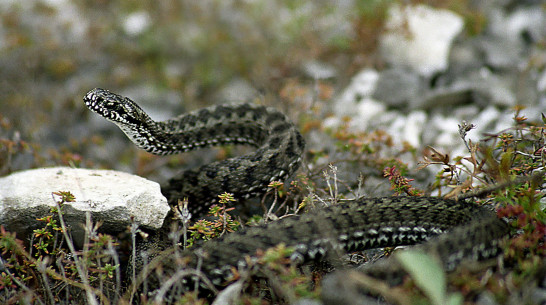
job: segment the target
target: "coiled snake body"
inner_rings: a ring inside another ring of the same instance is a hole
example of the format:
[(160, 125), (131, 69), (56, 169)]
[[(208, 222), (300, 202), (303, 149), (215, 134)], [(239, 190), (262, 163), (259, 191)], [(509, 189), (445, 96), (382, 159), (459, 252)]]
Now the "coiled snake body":
[[(508, 226), (489, 209), (466, 202), (459, 202), (429, 197), (388, 197), (359, 199), (296, 217), (290, 217), (262, 226), (249, 228), (206, 243), (202, 248), (208, 255), (201, 258), (200, 267), (215, 285), (221, 285), (233, 272), (233, 267), (244, 267), (247, 263), (245, 256), (255, 254), (258, 249), (264, 250), (281, 243), (294, 248), (292, 259), (299, 262), (323, 257), (333, 250), (358, 250), (380, 247), (414, 244), (428, 239), (432, 236), (449, 231), (421, 247), (428, 252), (432, 252), (440, 258), (447, 269), (453, 268), (461, 259), (490, 257), (497, 254), (500, 240), (508, 234)], [(231, 143), (252, 145), (258, 148), (251, 154), (205, 165), (195, 170), (186, 171), (179, 177), (172, 179), (162, 190), (172, 205), (185, 196), (189, 198), (191, 213), (202, 214), (220, 193), (226, 192), (233, 193), (236, 198), (246, 198), (263, 193), (270, 181), (285, 179), (298, 169), (304, 148), (304, 141), (301, 135), (285, 115), (272, 108), (248, 104), (216, 106), (192, 112), (164, 122), (155, 122), (135, 103), (130, 99), (102, 89), (94, 89), (85, 95), (84, 100), (88, 108), (117, 124), (136, 145), (154, 154), (173, 154), (207, 146)], [(176, 271), (175, 257), (165, 255), (164, 271)], [(189, 266), (196, 266), (198, 262), (195, 256), (187, 252)]]
[(207, 211), (209, 206), (217, 200), (217, 195), (227, 192), (234, 194), (235, 198), (247, 198), (263, 193), (270, 181), (283, 180), (299, 167), (304, 146), (303, 138), (286, 116), (272, 108), (250, 104), (224, 105), (201, 109), (164, 122), (155, 122), (133, 101), (125, 97), (100, 89), (94, 89), (85, 96), (84, 101), (88, 108), (118, 125), (123, 132), (139, 147), (151, 153), (162, 155), (173, 154), (210, 146), (228, 144), (243, 144), (259, 147), (253, 153), (237, 158), (233, 158), (205, 165), (199, 168), (183, 172), (181, 176), (172, 179), (161, 189), (171, 204), (176, 204), (179, 199), (188, 198), (190, 212), (197, 216)]

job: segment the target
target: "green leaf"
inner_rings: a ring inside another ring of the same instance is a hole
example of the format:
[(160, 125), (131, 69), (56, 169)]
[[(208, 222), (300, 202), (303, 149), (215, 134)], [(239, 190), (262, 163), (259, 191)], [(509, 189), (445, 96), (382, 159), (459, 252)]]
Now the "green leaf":
[(509, 180), (509, 175), (512, 164), (512, 162), (514, 154), (512, 149), (508, 149), (506, 152), (501, 155), (501, 158), (499, 166), (499, 173), (502, 178), (506, 180)]
[(463, 300), (463, 296), (459, 293), (455, 293), (449, 295), (446, 302), (446, 305), (459, 305), (463, 304), (464, 298)]
[(396, 257), (403, 267), (415, 281), (416, 284), (432, 302), (433, 304), (438, 305), (446, 304), (446, 280), (444, 272), (440, 265), (431, 257), (425, 253), (409, 250), (398, 253)]

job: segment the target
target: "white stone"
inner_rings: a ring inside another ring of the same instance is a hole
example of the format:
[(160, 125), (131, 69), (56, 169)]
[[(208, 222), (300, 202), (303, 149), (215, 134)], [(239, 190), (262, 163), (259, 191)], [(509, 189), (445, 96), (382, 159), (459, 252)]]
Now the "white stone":
[(539, 9), (535, 6), (522, 6), (508, 13), (504, 10), (500, 8), (492, 9), (489, 13), (489, 28), (492, 34), (496, 36), (512, 42), (521, 43), (522, 33), (526, 32), (533, 37), (538, 40), (543, 36), (546, 23), (546, 11)]
[(136, 12), (129, 15), (123, 23), (123, 27), (126, 33), (131, 36), (136, 36), (140, 34), (149, 28), (151, 23), (151, 19), (147, 12)]
[(243, 282), (239, 280), (240, 281), (234, 282), (236, 283), (231, 284), (219, 293), (213, 302), (212, 305), (221, 305), (236, 304), (240, 302), (240, 296), (243, 286)]
[(304, 62), (303, 69), (306, 74), (314, 79), (318, 80), (319, 79), (326, 79), (331, 78), (336, 76), (336, 71), (334, 67), (330, 65), (325, 63), (313, 60), (305, 63)]
[(544, 70), (540, 76), (537, 82), (537, 89), (539, 92), (546, 93), (546, 70)]
[(387, 32), (380, 40), (380, 51), (386, 61), (396, 66), (408, 66), (427, 78), (439, 71), (445, 70), (448, 65), (448, 56), (453, 39), (461, 32), (464, 23), (462, 17), (448, 10), (436, 9), (424, 5), (404, 6), (394, 5), (389, 11), (389, 16), (386, 25)]
[[(472, 119), (472, 121), (467, 123), (475, 124), (475, 128), (469, 132), (469, 137), (473, 142), (477, 143), (484, 133), (489, 132), (495, 132), (491, 128), (499, 119), (501, 115), (500, 111), (494, 106), (489, 106), (481, 111), (476, 117)], [(511, 123), (511, 119), (509, 122)]]
[(458, 125), (460, 122), (455, 118), (447, 117), (440, 115), (433, 115), (428, 125), (433, 129), (438, 130), (439, 134), (434, 141), (434, 145), (447, 148), (451, 148), (457, 146), (462, 142), (458, 130)]
[(364, 69), (352, 78), (351, 82), (340, 95), (333, 106), (333, 110), (337, 119), (328, 120), (328, 126), (334, 126), (343, 124), (342, 117), (351, 117), (350, 128), (353, 130), (366, 130), (369, 125), (371, 120), (386, 111), (386, 106), (375, 100), (371, 96), (375, 90), (379, 75), (377, 71), (372, 69)]
[[(344, 90), (338, 100), (338, 102), (336, 105), (336, 114), (343, 114), (340, 112), (347, 112), (347, 109), (337, 109), (342, 108), (348, 104), (354, 103), (358, 103), (359, 100), (363, 98), (370, 97), (373, 93), (376, 87), (377, 82), (379, 78), (379, 74), (376, 70), (370, 69), (364, 69), (352, 78), (350, 85)], [(348, 110), (349, 114), (353, 111)]]
[(46, 215), (59, 197), (54, 197), (51, 193), (59, 191), (70, 191), (75, 197), (77, 201), (64, 204), (64, 219), (73, 230), (80, 231), (85, 221), (85, 214), (89, 210), (93, 221), (100, 220), (103, 224), (101, 228), (106, 232), (123, 232), (131, 222), (130, 218), (134, 217), (135, 222), (140, 226), (151, 229), (160, 229), (169, 210), (168, 202), (161, 193), (159, 184), (131, 174), (110, 170), (77, 169), (65, 167), (55, 167), (29, 170), (14, 173), (8, 176), (0, 178), (0, 223), (10, 230), (23, 234), (38, 225), (36, 218)]
[(423, 111), (416, 111), (408, 113), (408, 116), (400, 115), (394, 120), (387, 131), (390, 134), (394, 136), (397, 135), (401, 136), (399, 140), (407, 142), (414, 147), (420, 147), (422, 143), (421, 142), (421, 138), (425, 124), (427, 120), (427, 114)]
[(250, 101), (254, 98), (259, 95), (258, 91), (247, 81), (241, 78), (237, 78), (232, 80), (223, 87), (219, 92), (216, 99), (224, 103), (239, 103), (242, 101)]
[(355, 116), (350, 123), (351, 128), (354, 130), (360, 130), (362, 131), (367, 130), (368, 126), (370, 126), (371, 121), (376, 118), (382, 114), (386, 112), (386, 106), (370, 98), (366, 98), (356, 105), (356, 109), (353, 107), (353, 113)]

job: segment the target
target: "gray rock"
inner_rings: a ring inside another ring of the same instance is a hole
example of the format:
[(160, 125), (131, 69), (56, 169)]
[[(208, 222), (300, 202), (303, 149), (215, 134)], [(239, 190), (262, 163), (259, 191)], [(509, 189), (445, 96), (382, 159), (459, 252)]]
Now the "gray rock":
[(546, 93), (546, 70), (544, 70), (538, 78), (537, 83), (537, 90), (542, 93)]
[(481, 40), (477, 38), (459, 37), (454, 42), (449, 55), (449, 66), (446, 72), (438, 76), (436, 80), (436, 86), (444, 86), (449, 84), (460, 78), (460, 76), (476, 70), (485, 65), (485, 55), (481, 49)]
[(533, 48), (533, 45), (538, 44), (543, 40), (546, 34), (546, 12), (538, 6), (522, 6), (511, 11), (509, 11), (499, 8), (495, 8), (486, 12), (489, 20), (486, 32), (480, 38), (480, 49), (486, 57), (487, 64), (497, 69), (509, 69), (513, 70), (519, 67), (524, 67), (527, 65), (529, 50)]
[(522, 86), (518, 81), (517, 75), (510, 73), (503, 74), (499, 73), (494, 73), (490, 70), (486, 68), (482, 68), (467, 75), (460, 80), (454, 83), (454, 86), (468, 86), (473, 88), (473, 101), (481, 106), (495, 105), (501, 108), (507, 108), (515, 106), (519, 102), (523, 101), (517, 101), (513, 88), (517, 86)]
[(521, 61), (526, 58), (522, 56), (523, 50), (522, 46), (517, 40), (510, 40), (493, 37), (483, 37), (480, 41), (479, 46), (480, 50), (485, 54), (487, 65), (500, 69), (514, 69), (520, 65)]
[[(494, 105), (503, 108), (512, 107), (516, 104), (517, 100), (512, 88), (516, 85), (516, 76), (509, 74), (505, 76), (493, 73), (485, 68), (467, 73), (467, 75), (449, 85), (430, 90), (422, 96), (419, 96), (411, 101), (411, 109), (431, 109), (450, 106), (475, 105), (484, 108), (490, 105)], [(529, 104), (536, 104), (536, 98), (528, 101)]]
[(243, 282), (239, 280), (240, 281), (234, 282), (236, 283), (231, 284), (219, 293), (213, 302), (212, 305), (223, 305), (238, 304), (241, 302), (240, 299), (241, 290), (243, 289)]
[(302, 298), (304, 299), (300, 299), (295, 302), (294, 305), (322, 305), (323, 303), (317, 300), (306, 298)]
[(115, 233), (124, 231), (131, 222), (131, 217), (142, 227), (150, 229), (158, 229), (163, 225), (163, 221), (169, 210), (168, 202), (162, 195), (158, 184), (140, 177), (126, 173), (109, 170), (76, 169), (65, 167), (55, 167), (30, 170), (15, 173), (0, 179), (0, 223), (9, 231), (16, 232), (23, 237), (34, 230), (44, 225), (35, 219), (45, 216), (58, 198), (51, 193), (59, 191), (70, 191), (76, 198), (75, 202), (66, 203), (64, 207), (64, 220), (71, 229), (76, 243), (82, 237), (86, 216), (86, 212), (90, 212), (93, 222), (101, 220), (102, 224), (101, 228), (104, 232)]
[(537, 288), (531, 290), (531, 294), (529, 297), (530, 304), (545, 304), (546, 302), (546, 289), (537, 287)]
[(405, 69), (395, 69), (397, 68), (383, 71), (378, 79), (375, 90), (372, 96), (376, 100), (384, 102), (390, 107), (399, 108), (407, 105), (408, 101), (416, 97), (420, 93), (421, 82), (419, 76)]
[(373, 304), (380, 305), (385, 303), (366, 295), (364, 289), (361, 284), (357, 281), (359, 274), (354, 272), (341, 271), (337, 271), (326, 276), (322, 282), (322, 287), (321, 296), (322, 300), (325, 305), (351, 304), (358, 305), (368, 305)]
[(498, 302), (495, 301), (494, 297), (489, 291), (485, 291), (479, 295), (476, 304), (481, 305), (498, 305)]
[(444, 108), (450, 106), (469, 104), (473, 102), (473, 92), (475, 88), (473, 88), (472, 84), (460, 84), (455, 86), (445, 87), (440, 87), (440, 88), (428, 91), (424, 96), (415, 98), (411, 102), (411, 109), (431, 109), (439, 107)]
[(316, 80), (323, 79), (327, 79), (335, 77), (337, 73), (336, 72), (335, 68), (331, 65), (322, 62), (314, 61), (315, 60), (306, 62), (303, 66), (303, 69), (306, 75)]
[(258, 95), (258, 91), (252, 87), (250, 83), (243, 79), (234, 79), (225, 85), (219, 92), (215, 99), (221, 103), (235, 103), (246, 102), (250, 101)]
[(543, 39), (546, 34), (546, 12), (538, 5), (535, 6), (531, 5), (529, 6), (523, 5), (508, 11), (498, 8), (489, 11), (488, 16), (490, 21), (488, 29), (490, 33), (497, 37), (501, 37), (507, 41), (513, 41), (520, 44), (539, 42)]
[(472, 118), (478, 115), (481, 110), (480, 108), (475, 105), (466, 105), (468, 106), (464, 106), (458, 107), (459, 108), (453, 110), (453, 117), (460, 118), (467, 121), (471, 118)]

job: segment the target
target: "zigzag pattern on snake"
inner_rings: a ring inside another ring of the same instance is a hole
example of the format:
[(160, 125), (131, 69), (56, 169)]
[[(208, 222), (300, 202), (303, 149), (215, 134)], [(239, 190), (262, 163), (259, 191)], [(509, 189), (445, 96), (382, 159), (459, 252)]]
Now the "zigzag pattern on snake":
[(135, 103), (128, 98), (100, 89), (94, 89), (85, 96), (84, 100), (87, 107), (118, 125), (123, 132), (139, 147), (151, 153), (161, 155), (180, 153), (209, 146), (231, 144), (243, 144), (258, 147), (253, 153), (240, 157), (212, 163), (184, 172), (179, 176), (170, 180), (167, 185), (162, 187), (162, 191), (171, 205), (176, 204), (179, 199), (188, 198), (190, 212), (196, 217), (205, 213), (210, 205), (216, 202), (217, 195), (227, 192), (234, 194), (235, 199), (247, 198), (264, 193), (269, 182), (284, 179), (298, 169), (305, 144), (302, 136), (286, 116), (273, 108), (250, 104), (224, 105), (201, 109), (164, 122), (155, 122)]
[[(429, 197), (386, 197), (355, 200), (295, 217), (290, 217), (264, 226), (252, 227), (206, 243), (201, 249), (209, 255), (203, 258), (201, 268), (214, 284), (221, 286), (232, 273), (232, 267), (246, 267), (245, 255), (255, 255), (258, 248), (263, 250), (281, 243), (294, 248), (293, 261), (302, 262), (326, 256), (334, 250), (348, 251), (390, 246), (415, 244), (428, 239), (432, 236), (448, 232), (421, 246), (425, 251), (435, 253), (442, 261), (445, 268), (451, 269), (464, 258), (484, 258), (496, 255), (499, 249), (499, 241), (508, 234), (508, 226), (490, 210), (472, 203), (447, 200)], [(84, 100), (88, 108), (118, 125), (137, 146), (156, 154), (169, 154), (182, 152), (207, 146), (231, 143), (252, 145), (258, 148), (253, 153), (243, 156), (209, 164), (183, 173), (169, 182), (162, 190), (171, 205), (183, 197), (189, 197), (191, 213), (202, 214), (214, 201), (217, 195), (226, 192), (233, 193), (236, 198), (246, 198), (263, 193), (270, 181), (282, 180), (291, 175), (298, 169), (304, 148), (304, 139), (285, 115), (272, 108), (248, 104), (216, 106), (195, 111), (164, 122), (155, 122), (135, 103), (130, 99), (102, 89), (94, 89), (85, 95)], [(163, 254), (163, 272), (174, 274), (179, 266), (173, 255)], [(188, 266), (197, 266), (197, 258), (190, 252), (186, 252)]]

